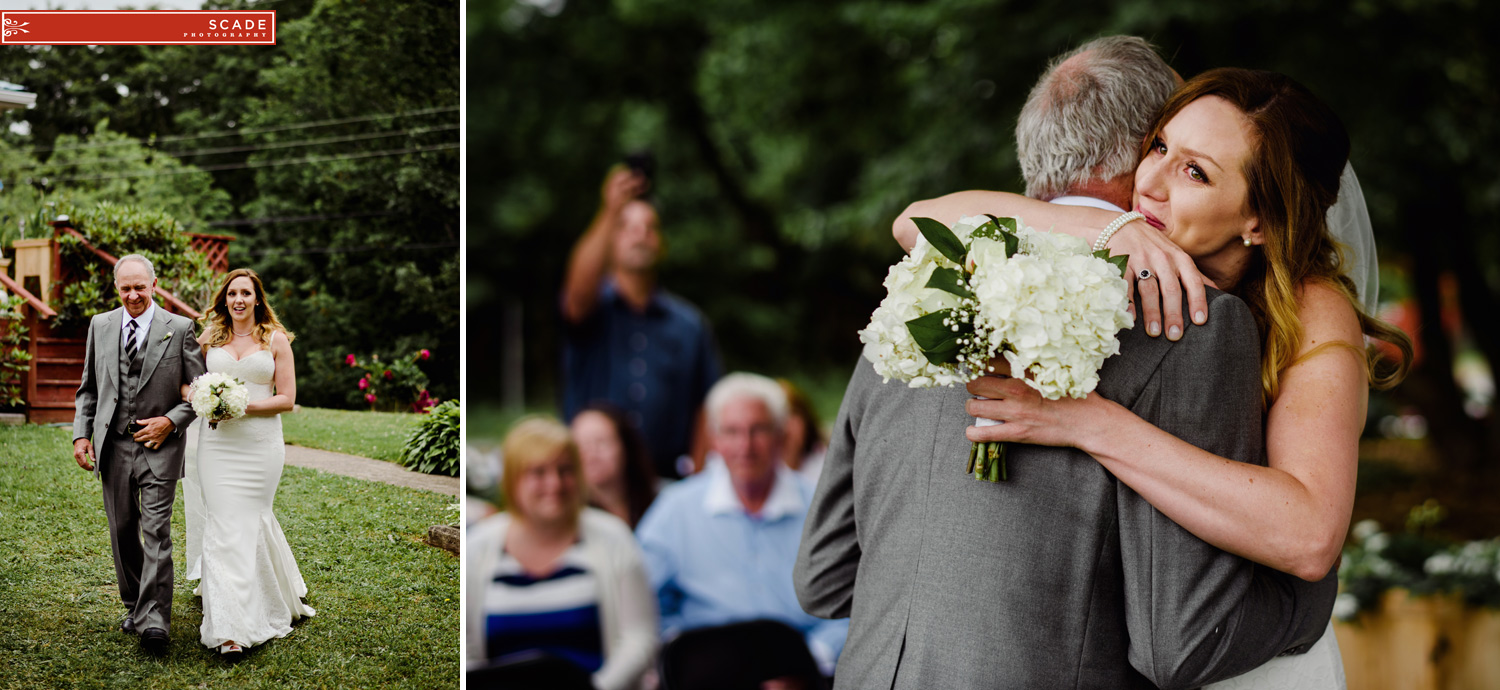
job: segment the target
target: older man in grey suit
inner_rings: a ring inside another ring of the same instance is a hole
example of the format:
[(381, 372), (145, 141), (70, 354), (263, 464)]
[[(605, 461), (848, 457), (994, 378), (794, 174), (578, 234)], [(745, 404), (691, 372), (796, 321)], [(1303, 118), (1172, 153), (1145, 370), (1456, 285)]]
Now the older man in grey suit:
[(195, 415), (180, 389), (206, 370), (191, 320), (158, 308), (151, 296), (157, 283), (153, 267), (147, 258), (135, 254), (122, 257), (114, 267), (115, 286), (123, 307), (93, 317), (88, 330), (84, 373), (75, 397), (74, 460), (103, 480), (103, 497), (121, 598), (127, 611), (121, 625), (123, 632), (140, 634), (142, 647), (150, 653), (163, 653), (168, 645), (173, 588), (170, 527), (177, 480), (184, 476), (184, 432)]
[[(1332, 572), (1317, 584), (1272, 571), (1211, 547), (1169, 520), (1075, 449), (1015, 445), (1010, 448), (1011, 481), (999, 484), (977, 482), (964, 472), (967, 391), (955, 388), (915, 389), (883, 382), (868, 363), (861, 360), (846, 393), (807, 522), (794, 575), (800, 602), (813, 615), (851, 618), (850, 634), (835, 675), (841, 688), (1191, 688), (1248, 671), (1279, 654), (1301, 652), (1318, 639), (1326, 628), (1336, 587)], [(1192, 444), (1244, 462), (1264, 463), (1258, 339), (1254, 317), (1238, 298), (1209, 289), (1212, 319), (1175, 340), (1148, 337), (1143, 322), (1121, 335), (1121, 354), (1106, 361), (1097, 392)], [(1135, 162), (1133, 153), (1110, 169), (1110, 152), (1133, 150), (1154, 110), (1169, 95), (1176, 78), (1144, 40), (1115, 37), (1092, 42), (1051, 67), (1031, 97), (1045, 120), (1073, 113), (1102, 119), (1115, 133), (1056, 172), (1063, 186), (1047, 196), (1057, 202), (1113, 205)], [(1029, 132), (1018, 133), (1023, 149), (1058, 139), (1055, 132), (1028, 143)], [(1099, 102), (1128, 103), (1115, 114), (1094, 112)]]

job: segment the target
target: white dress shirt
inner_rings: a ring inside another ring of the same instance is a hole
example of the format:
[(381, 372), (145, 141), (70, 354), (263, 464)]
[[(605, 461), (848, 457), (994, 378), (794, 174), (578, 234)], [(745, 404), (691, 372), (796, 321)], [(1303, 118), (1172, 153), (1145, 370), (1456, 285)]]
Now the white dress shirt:
[(146, 310), (138, 317), (131, 318), (128, 310), (124, 312), (121, 324), (121, 352), (127, 351), (129, 343), (126, 339), (129, 332), (129, 325), (133, 320), (137, 325), (135, 339), (138, 352), (144, 347), (146, 337), (152, 321), (156, 307), (154, 300), (150, 300)]

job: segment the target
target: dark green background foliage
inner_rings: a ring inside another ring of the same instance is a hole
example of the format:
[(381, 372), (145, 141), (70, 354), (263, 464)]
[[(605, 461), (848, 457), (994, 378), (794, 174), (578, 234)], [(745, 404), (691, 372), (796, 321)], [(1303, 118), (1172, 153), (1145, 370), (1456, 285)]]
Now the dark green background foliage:
[[(0, 76), (39, 94), (36, 108), (0, 114), (0, 163), (34, 157), (33, 168), (1, 172), (0, 226), (14, 228), (17, 220), (45, 201), (127, 201), (170, 211), (191, 231), (237, 235), (229, 255), (230, 267), (250, 266), (261, 274), (278, 315), (298, 335), (299, 403), (346, 407), (352, 379), (342, 361), (345, 353), (406, 353), (427, 347), (433, 358), (422, 363), (437, 398), (457, 398), (459, 365), (458, 195), (459, 3), (454, 0), (392, 3), (334, 0), (277, 1), (278, 46), (97, 46), (21, 48), (0, 52)], [(98, 159), (127, 157), (115, 150), (90, 156), (49, 147), (99, 139), (107, 121), (108, 131), (145, 140), (132, 161), (99, 163)], [(208, 169), (208, 173), (104, 180), (63, 180), (59, 178), (155, 171), (179, 162)], [(253, 2), (207, 2), (205, 8), (248, 8)], [(287, 165), (281, 161), (338, 156), (343, 160)], [(29, 125), (29, 137), (2, 129), (19, 120)], [(340, 124), (289, 129), (285, 125), (350, 119)], [(66, 154), (86, 160), (65, 169), (55, 162)], [(293, 144), (310, 139), (339, 139), (315, 145)]]
[(1154, 41), (1177, 70), (1188, 77), (1217, 65), (1262, 68), (1289, 73), (1327, 101), (1344, 118), (1384, 259), (1391, 266), (1390, 297), (1413, 295), (1424, 316), (1419, 334), (1427, 359), (1396, 395), (1423, 408), (1446, 458), (1461, 465), (1500, 455), (1500, 423), (1466, 417), (1451, 375), (1452, 342), (1437, 325), (1439, 274), (1456, 276), (1471, 344), (1500, 363), (1500, 328), (1489, 318), (1500, 295), (1500, 156), (1500, 118), (1496, 118), (1500, 49), (1489, 37), (1500, 21), (1500, 5), (1472, 0), (1419, 3), (1400, 0), (1088, 1), (1067, 4), (983, 0), (895, 1), (585, 0), (522, 3), (502, 1), (469, 4), (468, 238), (471, 377), (477, 402), (496, 401), (501, 381), (502, 311), (523, 308), (527, 403), (548, 406), (554, 399), (558, 325), (556, 300), (568, 251), (594, 214), (604, 170), (628, 151), (649, 146), (659, 157), (657, 188), (668, 249), (662, 282), (704, 308), (713, 323), (729, 369), (846, 376), (860, 349), (855, 334), (881, 297), (880, 281), (900, 252), (888, 235), (892, 219), (911, 201), (969, 188), (1022, 190), (1012, 137), (1019, 107), (1049, 58), (1099, 34), (1136, 34)]

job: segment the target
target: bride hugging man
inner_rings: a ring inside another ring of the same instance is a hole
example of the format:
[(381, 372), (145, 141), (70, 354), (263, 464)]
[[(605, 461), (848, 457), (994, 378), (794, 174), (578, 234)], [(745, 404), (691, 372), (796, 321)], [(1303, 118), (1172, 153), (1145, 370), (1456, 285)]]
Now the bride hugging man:
[[(1105, 361), (1097, 390), (1086, 398), (1047, 401), (1019, 379), (986, 375), (963, 390), (884, 385), (868, 362), (861, 361), (847, 389), (807, 520), (794, 576), (800, 601), (814, 615), (852, 619), (836, 677), (842, 687), (1343, 688), (1342, 665), (1329, 623), (1337, 585), (1334, 567), (1352, 511), (1357, 447), (1369, 386), (1391, 386), (1406, 372), (1378, 370), (1363, 344), (1366, 335), (1395, 343), (1411, 358), (1406, 336), (1371, 318), (1357, 296), (1374, 261), (1362, 199), (1347, 163), (1349, 139), (1336, 114), (1284, 75), (1240, 69), (1216, 69), (1183, 83), (1146, 42), (1129, 36), (1094, 40), (1053, 63), (1032, 93), (1016, 127), (1019, 154), (1031, 198), (993, 192), (962, 192), (911, 205), (892, 229), (906, 248), (916, 240), (915, 216), (947, 223), (982, 213), (1022, 217), (1030, 227), (1068, 233), (1130, 257), (1129, 275), (1139, 296), (1134, 328), (1121, 332), (1120, 354)], [(977, 482), (962, 470), (971, 441), (1008, 441), (1011, 479), (1004, 483)], [(971, 427), (971, 415), (1005, 423)]]
[[(148, 258), (134, 254), (120, 258), (114, 269), (115, 286), (123, 307), (94, 317), (88, 329), (84, 374), (75, 398), (74, 455), (77, 464), (101, 477), (121, 601), (127, 610), (120, 629), (139, 636), (144, 651), (162, 655), (169, 647), (173, 580), (171, 515), (178, 479), (183, 479), (190, 579), (201, 579), (203, 617), (199, 642), (226, 655), (240, 655), (249, 647), (291, 633), (291, 622), (316, 613), (301, 600), (308, 591), (271, 507), (285, 461), (279, 413), (292, 411), (296, 393), (292, 338), (267, 302), (260, 276), (247, 268), (228, 272), (203, 318), (204, 332), (195, 339), (193, 321), (158, 307), (152, 297), (158, 281)], [(186, 429), (197, 417), (185, 391), (204, 372), (224, 373), (243, 384), (248, 399), (242, 416), (197, 425), (195, 462), (185, 461)]]

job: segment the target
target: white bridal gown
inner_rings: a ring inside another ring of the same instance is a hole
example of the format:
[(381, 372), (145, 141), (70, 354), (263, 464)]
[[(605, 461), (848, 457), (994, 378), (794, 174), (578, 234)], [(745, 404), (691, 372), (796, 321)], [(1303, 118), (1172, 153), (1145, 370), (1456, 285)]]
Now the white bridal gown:
[[(184, 486), (188, 539), (189, 579), (200, 579), (203, 616), (199, 641), (211, 649), (231, 641), (247, 647), (289, 634), (296, 617), (312, 617), (316, 612), (300, 600), (308, 591), (272, 508), (285, 457), (280, 417), (245, 417), (220, 423), (212, 430), (202, 419), (195, 423), (199, 439), (195, 462), (188, 462)], [(251, 402), (271, 397), (276, 360), (270, 350), (258, 350), (238, 360), (224, 348), (211, 348), (206, 355), (207, 371), (232, 375), (245, 383)]]

